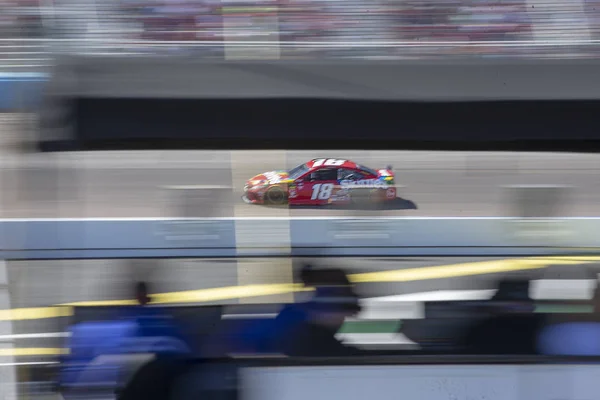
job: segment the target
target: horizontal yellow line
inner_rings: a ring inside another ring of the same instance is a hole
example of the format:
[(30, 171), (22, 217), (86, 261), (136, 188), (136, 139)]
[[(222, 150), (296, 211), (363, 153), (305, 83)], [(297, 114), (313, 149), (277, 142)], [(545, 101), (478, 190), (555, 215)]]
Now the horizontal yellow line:
[[(262, 285), (254, 285), (223, 287), (175, 292), (152, 294), (153, 304), (203, 303), (220, 301), (233, 299), (282, 294), (298, 291), (311, 290), (305, 288), (299, 284), (266, 284)], [(106, 301), (85, 301), (61, 304), (60, 306), (76, 307), (99, 306), (133, 305), (138, 304), (133, 300), (108, 300)]]
[(62, 317), (67, 317), (73, 315), (72, 307), (52, 306), (54, 307), (25, 308), (20, 308), (4, 310), (0, 310), (0, 321), (14, 320), (12, 321), (21, 320), (42, 319)]
[(5, 357), (10, 356), (57, 356), (64, 355), (69, 353), (68, 349), (58, 348), (6, 348), (4, 349), (0, 349), (0, 355)]
[(413, 268), (401, 270), (383, 271), (368, 273), (354, 274), (349, 277), (354, 283), (379, 282), (399, 282), (450, 278), (507, 272), (520, 271), (546, 268), (549, 265), (579, 265), (593, 262), (600, 260), (600, 256), (595, 259), (582, 257), (578, 259), (551, 257), (545, 258), (533, 258), (515, 259), (495, 260), (417, 268)]
[(261, 296), (275, 295), (308, 290), (299, 284), (266, 284), (262, 285), (255, 285), (237, 286), (196, 290), (157, 294), (152, 296), (154, 300), (157, 304), (190, 303), (191, 302), (211, 302), (234, 299)]
[[(600, 261), (600, 256), (554, 256), (552, 257), (530, 257), (526, 258), (483, 261), (384, 271), (353, 274), (349, 276), (350, 280), (355, 283), (394, 282), (402, 282), (460, 277), (499, 273), (506, 272), (542, 269), (550, 265), (581, 265)], [(275, 295), (309, 290), (298, 284), (265, 284), (259, 285), (235, 286), (153, 294), (153, 304), (175, 304), (215, 302), (234, 299)], [(133, 305), (137, 303), (133, 300), (107, 300), (105, 301), (85, 301), (61, 304), (57, 306), (36, 308), (24, 308), (5, 310), (0, 310), (0, 321), (41, 319), (61, 317), (67, 317), (73, 315), (73, 307)]]
[(79, 302), (65, 303), (58, 305), (58, 307), (65, 307), (70, 308), (79, 306), (80, 307), (106, 306), (117, 306), (134, 305), (139, 304), (134, 300), (101, 300), (99, 301), (83, 301)]

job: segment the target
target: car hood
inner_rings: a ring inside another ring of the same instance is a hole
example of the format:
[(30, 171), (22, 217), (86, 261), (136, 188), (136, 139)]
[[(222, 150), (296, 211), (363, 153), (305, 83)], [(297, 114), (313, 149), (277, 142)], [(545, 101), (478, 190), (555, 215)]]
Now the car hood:
[(281, 183), (286, 183), (290, 181), (288, 178), (288, 171), (271, 171), (260, 174), (253, 177), (248, 180), (247, 184), (250, 186), (264, 185), (268, 184), (269, 185)]

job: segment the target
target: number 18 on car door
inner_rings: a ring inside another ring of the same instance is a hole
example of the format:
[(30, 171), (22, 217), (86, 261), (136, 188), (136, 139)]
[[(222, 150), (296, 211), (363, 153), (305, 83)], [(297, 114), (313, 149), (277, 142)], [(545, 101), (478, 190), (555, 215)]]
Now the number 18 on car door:
[(338, 188), (337, 175), (337, 168), (322, 168), (313, 172), (307, 176), (307, 180), (304, 184), (304, 188), (301, 192), (301, 201), (310, 204), (328, 204), (332, 196)]

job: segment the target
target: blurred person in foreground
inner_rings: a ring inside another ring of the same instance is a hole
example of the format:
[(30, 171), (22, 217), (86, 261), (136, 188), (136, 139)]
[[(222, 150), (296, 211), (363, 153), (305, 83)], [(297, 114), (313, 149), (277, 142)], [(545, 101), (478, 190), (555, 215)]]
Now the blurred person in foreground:
[[(201, 365), (211, 359), (218, 359), (227, 358), (231, 355), (274, 353), (273, 341), (275, 332), (282, 333), (285, 326), (295, 326), (304, 322), (306, 318), (302, 303), (286, 304), (276, 319), (267, 319), (251, 320), (242, 325), (224, 326), (217, 330), (205, 347), (202, 360), (196, 363), (180, 358), (160, 356), (154, 358), (138, 369), (124, 387), (118, 393), (117, 400), (161, 400), (173, 397), (179, 399), (206, 397), (206, 387), (211, 385), (206, 382), (212, 380), (219, 381), (214, 375), (214, 371), (207, 371)], [(312, 267), (306, 266), (299, 275), (305, 287), (312, 286)], [(209, 362), (210, 369), (214, 369), (214, 364)], [(222, 372), (217, 368), (217, 373)]]
[(346, 353), (345, 348), (334, 336), (342, 325), (345, 319), (358, 313), (360, 309), (357, 296), (345, 273), (340, 269), (327, 268), (323, 269), (305, 265), (299, 275), (304, 288), (314, 288), (314, 295), (305, 301), (284, 305), (275, 318), (238, 320), (233, 323), (226, 323), (218, 329), (205, 346), (204, 356), (214, 358), (225, 357), (231, 355), (284, 354), (291, 356), (300, 355), (331, 355), (339, 353)]
[[(213, 353), (208, 357), (223, 357), (231, 354), (250, 353), (256, 354), (275, 353), (298, 357), (341, 356), (360, 354), (359, 350), (343, 345), (335, 336), (347, 317), (355, 316), (360, 310), (357, 295), (343, 270), (334, 268), (320, 269), (305, 267), (301, 273), (301, 278), (305, 286), (315, 286), (315, 294), (309, 301), (286, 305), (275, 319), (244, 327), (231, 338), (232, 332), (222, 331), (216, 335), (216, 341), (210, 345), (220, 345), (219, 351)], [(160, 355), (139, 369), (120, 393), (117, 400), (147, 400), (213, 398), (236, 398), (223, 376), (234, 373), (235, 365), (223, 366), (207, 357), (191, 362), (184, 357), (177, 358)], [(224, 341), (222, 335), (229, 336)]]
[[(214, 358), (225, 357), (229, 355), (260, 354), (271, 354), (276, 352), (272, 339), (276, 325), (280, 330), (285, 326), (302, 322), (305, 318), (304, 306), (306, 302), (299, 302), (284, 305), (278, 314), (276, 318), (258, 318), (238, 319), (233, 323), (225, 320), (213, 334), (204, 347), (203, 356)], [(302, 267), (298, 277), (305, 290), (312, 288), (314, 283), (312, 279), (314, 269), (311, 265), (307, 264)]]
[(71, 335), (68, 341), (69, 355), (62, 360), (61, 377), (61, 385), (66, 392), (75, 392), (92, 388), (104, 391), (114, 390), (123, 385), (140, 366), (156, 355), (181, 356), (189, 353), (189, 349), (178, 328), (164, 309), (147, 306), (151, 301), (146, 283), (140, 282), (135, 284), (134, 295), (138, 306), (115, 307), (106, 320), (96, 321), (83, 321), (70, 327)]
[(536, 354), (536, 339), (540, 326), (540, 316), (534, 313), (535, 305), (529, 295), (530, 285), (529, 280), (503, 280), (499, 282), (497, 293), (489, 301), (489, 316), (468, 329), (462, 344), (466, 352), (472, 354), (490, 354), (497, 355), (504, 354), (519, 355)]
[(592, 309), (591, 312), (582, 312), (560, 313), (549, 315), (545, 325), (541, 331), (538, 338), (538, 350), (541, 354), (557, 356), (600, 356), (600, 285), (596, 286), (591, 302)]
[[(178, 340), (182, 351), (187, 351), (184, 345), (185, 341), (180, 329), (174, 321), (169, 312), (163, 307), (154, 307), (150, 305), (153, 299), (149, 295), (149, 289), (146, 282), (138, 282), (135, 287), (135, 297), (139, 306), (132, 309), (132, 316), (139, 326), (138, 336), (141, 338), (161, 338), (159, 345), (165, 342), (163, 338), (170, 338)], [(171, 343), (173, 346), (177, 343)]]
[(337, 268), (314, 269), (305, 268), (302, 275), (304, 282), (315, 286), (315, 293), (313, 298), (306, 302), (288, 306), (282, 310), (275, 320), (271, 330), (265, 338), (271, 351), (289, 356), (345, 356), (359, 354), (359, 350), (345, 345), (336, 338), (336, 334), (347, 318), (357, 315), (360, 311), (359, 299), (345, 272)]
[[(263, 325), (262, 329), (258, 329), (251, 331), (249, 337), (255, 342), (255, 349), (257, 353), (274, 353), (278, 352), (276, 335), (285, 335), (286, 329), (290, 329), (297, 325), (306, 321), (307, 317), (306, 307), (308, 303), (305, 301), (301, 302), (286, 304), (271, 323)], [(300, 280), (305, 289), (313, 288), (319, 285), (316, 279), (319, 275), (311, 264), (305, 264), (302, 268), (299, 275)]]

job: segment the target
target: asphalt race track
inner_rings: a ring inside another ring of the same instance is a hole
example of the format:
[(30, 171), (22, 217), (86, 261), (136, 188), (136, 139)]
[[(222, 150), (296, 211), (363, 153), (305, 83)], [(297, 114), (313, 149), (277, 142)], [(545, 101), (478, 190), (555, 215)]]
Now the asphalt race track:
[[(0, 119), (3, 143), (0, 147), (0, 208), (3, 218), (60, 218), (171, 217), (182, 216), (184, 194), (200, 192), (184, 216), (223, 217), (273, 216), (285, 218), (291, 216), (323, 216), (381, 215), (408, 216), (511, 216), (511, 199), (507, 196), (506, 187), (513, 185), (569, 185), (568, 199), (556, 213), (563, 216), (600, 216), (599, 155), (576, 154), (430, 152), (381, 151), (305, 152), (262, 151), (232, 152), (189, 151), (107, 152), (51, 154), (18, 154), (6, 143), (13, 132)], [(130, 296), (131, 281), (142, 278), (156, 282), (155, 292), (215, 289), (241, 284), (273, 283), (282, 277), (275, 272), (286, 260), (154, 260), (139, 268), (130, 268), (127, 260), (56, 260), (7, 262), (12, 308), (44, 307), (53, 304), (78, 301), (122, 299)], [(393, 165), (401, 198), (390, 209), (383, 211), (315, 209), (286, 209), (247, 205), (240, 199), (244, 181), (261, 172), (292, 167), (315, 157), (347, 158), (373, 168)], [(467, 291), (487, 296), (501, 274), (482, 274), (455, 278), (399, 279), (384, 276), (376, 283), (359, 283), (360, 294), (366, 298), (394, 296), (396, 300), (425, 299), (432, 292), (445, 291), (450, 298), (460, 298), (456, 293)], [(399, 258), (340, 259), (331, 261), (355, 274), (404, 270), (418, 270), (442, 265), (454, 269), (465, 263), (480, 263), (481, 272), (485, 270), (487, 259), (457, 258)], [(59, 332), (65, 327), (51, 318), (17, 321), (12, 330), (17, 334)], [(570, 290), (577, 295), (587, 294), (596, 271), (570, 266), (568, 275), (581, 286)], [(58, 339), (25, 339), (18, 346), (59, 346)], [(547, 270), (536, 270), (518, 274), (537, 279), (548, 279)], [(565, 273), (557, 273), (562, 280), (552, 293), (565, 292)], [(249, 269), (245, 276), (255, 276), (255, 281), (240, 281), (240, 272)], [(218, 302), (237, 302), (235, 298)]]
[[(0, 187), (4, 217), (34, 218), (39, 217), (59, 218), (94, 217), (167, 217), (181, 216), (182, 193), (190, 193), (190, 189), (203, 189), (195, 210), (185, 216), (319, 216), (352, 215), (441, 216), (507, 216), (513, 213), (506, 187), (514, 185), (565, 185), (569, 187), (567, 199), (557, 213), (562, 216), (598, 216), (600, 208), (600, 188), (597, 177), (600, 167), (600, 155), (578, 154), (433, 152), (369, 151), (286, 152), (280, 151), (214, 152), (203, 151), (141, 152), (124, 151), (87, 153), (7, 155), (0, 158), (1, 172)], [(376, 168), (391, 164), (394, 168), (401, 198), (385, 211), (316, 209), (308, 208), (284, 210), (245, 204), (240, 198), (244, 181), (256, 174), (275, 169), (290, 168), (315, 157), (345, 158)]]
[[(182, 215), (182, 199), (190, 188), (203, 188), (202, 194), (194, 199), (195, 208), (185, 216), (283, 216), (381, 215), (410, 216), (502, 216), (514, 214), (505, 186), (518, 185), (565, 185), (570, 187), (566, 201), (556, 213), (563, 216), (598, 216), (600, 208), (600, 188), (597, 178), (600, 167), (600, 155), (553, 153), (507, 153), (375, 151), (235, 151), (128, 151), (27, 154), (15, 150), (22, 137), (36, 138), (33, 118), (17, 114), (0, 114), (0, 208), (5, 218), (156, 217), (173, 217)], [(283, 210), (245, 204), (240, 198), (243, 185), (248, 178), (265, 171), (290, 168), (316, 157), (348, 159), (375, 168), (393, 165), (401, 198), (384, 211), (313, 209)]]

